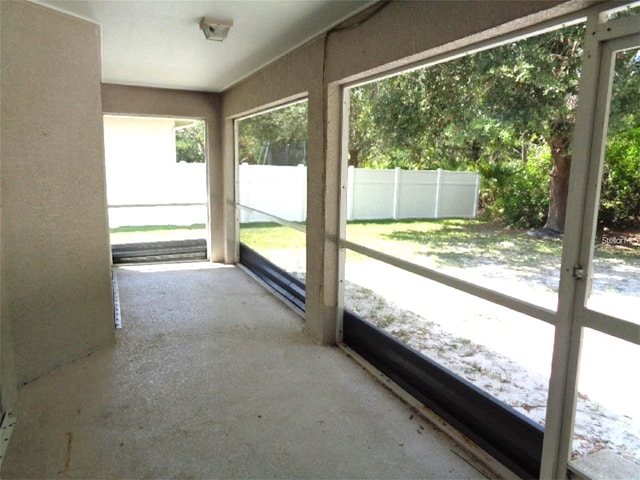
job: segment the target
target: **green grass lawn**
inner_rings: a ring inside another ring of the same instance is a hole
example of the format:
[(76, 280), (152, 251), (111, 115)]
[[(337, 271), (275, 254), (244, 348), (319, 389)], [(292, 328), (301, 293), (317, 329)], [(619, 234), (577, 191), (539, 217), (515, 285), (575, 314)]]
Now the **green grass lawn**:
[(110, 240), (112, 244), (135, 243), (139, 243), (163, 241), (202, 238), (206, 237), (206, 228), (204, 224), (194, 224), (189, 226), (173, 225), (126, 226), (110, 229)]
[[(240, 241), (250, 247), (260, 252), (283, 249), (305, 249), (306, 242), (306, 238), (304, 233), (276, 223), (265, 222), (242, 224), (240, 228)], [(304, 226), (304, 224), (299, 225)]]
[[(528, 235), (526, 230), (506, 228), (496, 224), (473, 219), (440, 219), (438, 220), (416, 220), (394, 221), (387, 220), (350, 222), (347, 226), (347, 240), (396, 256), (436, 254), (445, 260), (454, 262), (462, 258), (486, 257), (495, 260), (518, 251), (518, 262), (527, 263), (549, 257), (561, 257), (562, 241), (554, 239), (541, 239)], [(304, 247), (305, 238), (301, 233), (275, 223), (253, 223), (241, 225), (241, 241), (267, 250), (281, 248)], [(599, 249), (598, 255), (608, 257), (614, 256), (640, 259), (640, 248), (621, 248), (604, 244)]]
[(467, 261), (482, 259), (492, 263), (499, 262), (507, 262), (511, 264), (526, 264), (536, 261), (548, 262), (560, 257), (561, 249), (561, 242), (557, 240), (541, 240), (527, 235), (522, 231), (508, 230), (497, 225), (477, 220), (461, 219), (447, 219), (443, 220), (425, 220), (386, 222), (355, 222), (347, 225), (347, 240), (405, 259), (423, 263), (420, 259), (429, 259), (431, 263), (463, 267)]
[[(498, 226), (477, 220), (448, 219), (444, 220), (372, 221), (350, 222), (347, 226), (347, 236), (348, 240), (391, 255), (418, 263), (459, 266), (464, 266), (466, 261), (484, 259), (488, 262), (502, 261), (513, 265), (527, 265), (537, 262), (559, 262), (562, 243), (557, 240), (541, 240), (527, 235), (522, 231), (507, 230)], [(265, 251), (282, 248), (305, 248), (305, 239), (302, 234), (292, 229), (271, 223), (241, 225), (241, 241), (259, 251)]]

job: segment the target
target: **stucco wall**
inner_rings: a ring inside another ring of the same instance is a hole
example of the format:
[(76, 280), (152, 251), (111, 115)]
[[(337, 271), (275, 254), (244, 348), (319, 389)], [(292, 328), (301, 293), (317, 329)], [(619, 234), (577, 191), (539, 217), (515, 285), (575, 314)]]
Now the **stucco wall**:
[(17, 382), (26, 382), (60, 365), (112, 342), (114, 329), (110, 271), (110, 254), (108, 238), (100, 89), (100, 33), (97, 25), (70, 17), (31, 3), (14, 1), (1, 3), (2, 13), (1, 195), (2, 205), (1, 235), (2, 291), (2, 322), (10, 321), (14, 345)]
[[(17, 397), (17, 384), (15, 376), (15, 370), (13, 350), (13, 337), (9, 320), (2, 310), (2, 302), (0, 301), (0, 416), (7, 412), (11, 412), (14, 408)], [(2, 238), (0, 234), (0, 299), (3, 286), (2, 277), (3, 264), (2, 249)], [(2, 45), (4, 40), (0, 37), (0, 69), (4, 66)], [(2, 140), (0, 135), (0, 177), (1, 179), (2, 159)], [(0, 84), (0, 121), (2, 117), (2, 88)], [(0, 201), (0, 232), (2, 228), (2, 201)], [(3, 9), (0, 7), (0, 25), (2, 25), (2, 17)], [(0, 200), (2, 199), (2, 183), (0, 180)], [(0, 134), (2, 130), (0, 125)]]
[[(556, 1), (468, 1), (391, 2), (371, 18), (352, 28), (331, 32), (327, 38), (319, 38), (285, 56), (224, 92), (222, 102), (222, 113), (224, 120), (224, 165), (228, 204), (233, 201), (234, 160), (232, 119), (288, 99), (307, 94), (309, 99), (309, 153), (308, 172), (306, 328), (321, 343), (331, 343), (340, 338), (340, 328), (336, 321), (339, 219), (341, 134), (341, 85), (346, 83), (410, 65), (456, 49), (512, 32), (584, 8), (590, 1)], [(233, 259), (236, 232), (233, 225), (227, 224), (226, 260)], [(227, 206), (226, 219), (233, 219), (233, 209)], [(367, 12), (363, 12), (361, 19), (366, 18)]]
[(207, 175), (209, 202), (209, 226), (208, 239), (209, 259), (213, 261), (224, 261), (225, 239), (223, 221), (224, 200), (221, 129), (220, 116), (220, 95), (215, 93), (197, 92), (107, 84), (102, 85), (102, 105), (104, 114), (115, 114), (141, 116), (197, 118), (205, 120), (207, 125)]

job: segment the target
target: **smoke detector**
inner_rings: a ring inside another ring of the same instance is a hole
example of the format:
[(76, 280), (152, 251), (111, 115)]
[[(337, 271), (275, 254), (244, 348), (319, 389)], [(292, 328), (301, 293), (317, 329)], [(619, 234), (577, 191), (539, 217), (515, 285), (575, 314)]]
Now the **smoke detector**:
[(218, 41), (223, 41), (227, 36), (231, 27), (233, 26), (233, 20), (221, 20), (210, 17), (202, 17), (199, 25), (207, 40)]

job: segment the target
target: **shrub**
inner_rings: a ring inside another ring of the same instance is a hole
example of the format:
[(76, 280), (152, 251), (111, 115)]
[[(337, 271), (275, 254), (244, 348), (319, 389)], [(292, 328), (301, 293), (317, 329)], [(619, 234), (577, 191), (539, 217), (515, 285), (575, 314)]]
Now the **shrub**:
[(516, 161), (482, 164), (479, 169), (483, 179), (483, 187), (481, 193), (481, 202), (485, 208), (484, 215), (489, 220), (499, 221), (507, 225), (520, 228), (537, 228), (544, 224), (548, 209), (549, 199), (549, 172), (552, 164), (549, 153), (540, 153), (530, 158), (527, 163)]
[(619, 133), (609, 138), (607, 142), (601, 192), (600, 208), (598, 219), (600, 229), (604, 227), (622, 229), (629, 228), (640, 229), (640, 127)]

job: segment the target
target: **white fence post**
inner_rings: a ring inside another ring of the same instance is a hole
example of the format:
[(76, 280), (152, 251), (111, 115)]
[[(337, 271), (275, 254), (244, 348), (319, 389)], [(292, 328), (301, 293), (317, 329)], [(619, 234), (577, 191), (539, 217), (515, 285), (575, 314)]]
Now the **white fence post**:
[(355, 166), (349, 166), (347, 173), (347, 221), (353, 220), (354, 205), (355, 195)]
[(476, 172), (475, 185), (475, 192), (474, 196), (473, 209), (471, 213), (471, 217), (474, 218), (476, 217), (478, 206), (479, 193), (480, 183), (480, 177), (479, 173)]
[(399, 217), (399, 210), (400, 188), (400, 180), (401, 168), (397, 166), (394, 171), (394, 180), (393, 201), (392, 218), (396, 221)]
[(306, 186), (307, 178), (307, 168), (304, 164), (300, 163), (298, 166), (298, 176), (299, 196), (300, 194), (299, 201), (300, 209), (298, 221), (302, 222), (306, 222), (307, 206), (307, 190)]
[[(248, 176), (251, 172), (247, 163), (243, 163), (239, 165), (238, 182), (238, 203), (243, 205), (247, 205), (249, 194), (249, 182)], [(240, 208), (240, 217), (239, 222), (243, 223), (247, 222), (247, 216), (248, 212)]]
[(442, 181), (442, 175), (443, 171), (440, 167), (437, 171), (436, 183), (435, 200), (435, 205), (434, 218), (439, 218), (440, 208), (441, 193)]

